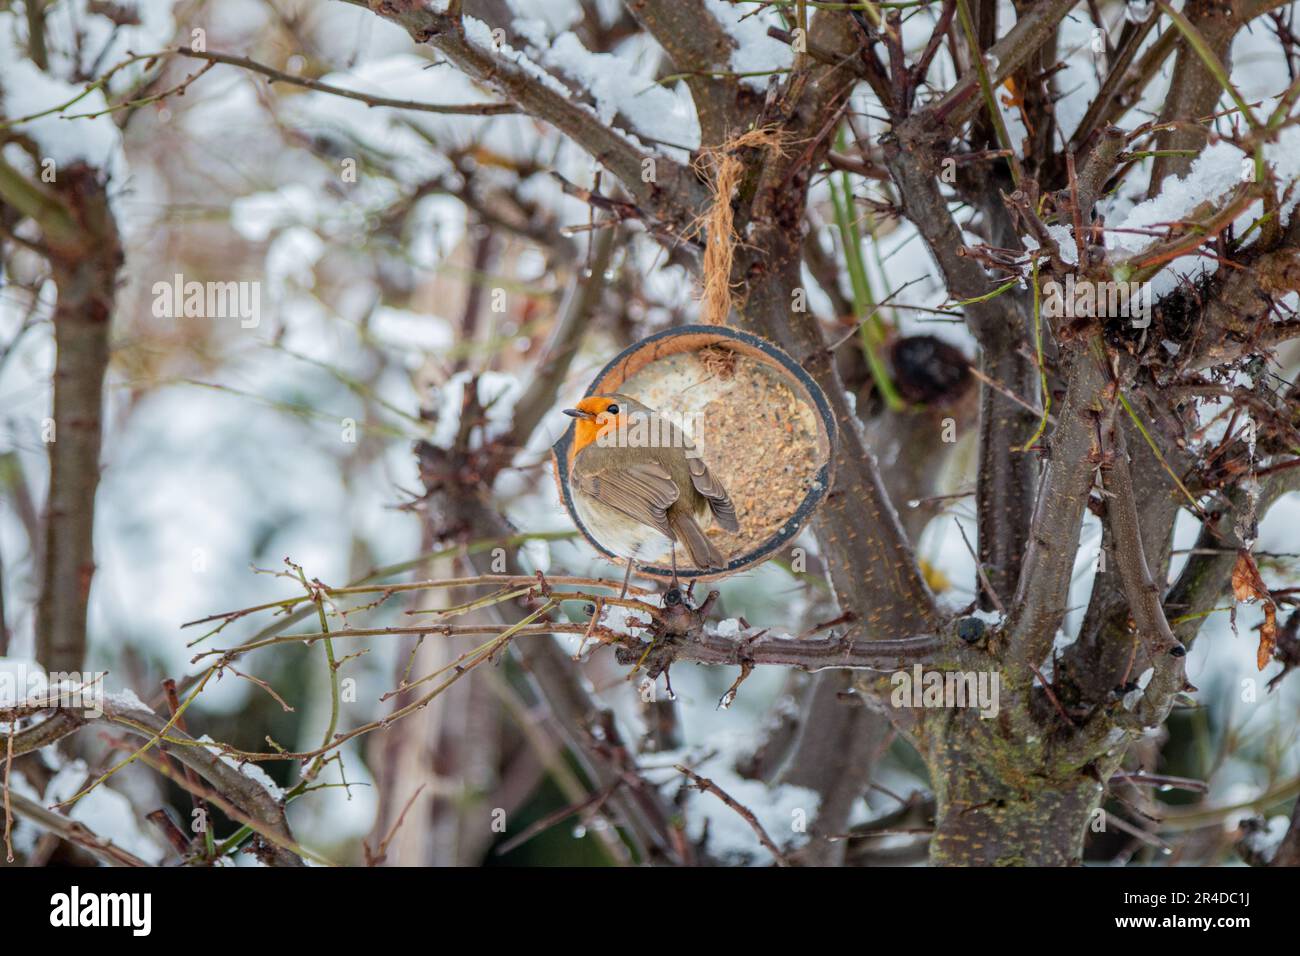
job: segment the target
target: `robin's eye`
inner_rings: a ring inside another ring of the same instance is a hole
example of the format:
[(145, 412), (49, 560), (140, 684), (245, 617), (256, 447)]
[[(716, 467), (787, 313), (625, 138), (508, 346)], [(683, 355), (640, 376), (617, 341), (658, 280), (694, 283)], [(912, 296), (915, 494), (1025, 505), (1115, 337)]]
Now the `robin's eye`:
[(617, 404), (612, 404), (608, 406), (607, 411), (608, 413), (617, 415), (619, 412), (619, 408)]

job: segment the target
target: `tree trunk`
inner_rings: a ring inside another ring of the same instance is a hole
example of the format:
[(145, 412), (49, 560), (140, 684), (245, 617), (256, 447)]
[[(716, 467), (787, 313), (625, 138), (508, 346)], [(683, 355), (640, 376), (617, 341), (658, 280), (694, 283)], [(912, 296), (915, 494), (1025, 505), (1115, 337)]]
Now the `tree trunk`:
[(1085, 831), (1098, 808), (1103, 793), (1099, 780), (1079, 770), (1056, 777), (1044, 775), (1051, 758), (1036, 741), (1018, 741), (1005, 735), (997, 719), (985, 720), (972, 710), (955, 709), (932, 714), (925, 722), (922, 746), (937, 801), (936, 825), (930, 848), (930, 861), (936, 866), (1075, 866), (1081, 861)]
[(81, 229), (74, 244), (64, 245), (47, 236), (57, 297), (54, 320), (57, 355), (54, 377), (53, 430), (42, 429), (49, 445), (50, 477), (46, 507), (43, 587), (37, 609), (36, 657), (49, 672), (80, 671), (85, 657), (87, 612), (91, 581), (95, 569), (93, 549), (94, 502), (99, 478), (104, 379), (110, 355), (109, 332), (118, 272), (123, 260), (117, 229), (98, 171), (80, 164), (59, 172), (55, 188)]

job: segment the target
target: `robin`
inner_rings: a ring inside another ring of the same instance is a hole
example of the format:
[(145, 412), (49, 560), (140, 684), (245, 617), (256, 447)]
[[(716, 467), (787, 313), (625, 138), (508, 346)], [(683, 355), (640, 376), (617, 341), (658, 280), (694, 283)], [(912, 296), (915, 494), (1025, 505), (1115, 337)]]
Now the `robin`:
[(710, 471), (689, 438), (667, 418), (624, 394), (588, 396), (563, 413), (575, 418), (572, 463), (569, 473), (570, 493), (579, 518), (601, 544), (629, 560), (628, 575), (638, 558), (650, 558), (670, 548), (676, 578), (676, 544), (681, 543), (695, 568), (712, 571), (726, 566), (726, 560), (702, 529), (713, 521), (730, 533), (739, 530), (735, 509), (723, 485)]

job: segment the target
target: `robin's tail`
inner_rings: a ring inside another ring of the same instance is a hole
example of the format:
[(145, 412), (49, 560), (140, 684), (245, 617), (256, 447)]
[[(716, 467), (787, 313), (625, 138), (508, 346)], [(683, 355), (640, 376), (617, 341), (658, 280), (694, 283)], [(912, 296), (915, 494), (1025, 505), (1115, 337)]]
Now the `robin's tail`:
[(721, 569), (726, 566), (726, 561), (715, 546), (707, 537), (696, 521), (689, 513), (679, 512), (670, 512), (668, 518), (669, 524), (676, 537), (684, 546), (693, 565), (697, 568), (703, 570)]

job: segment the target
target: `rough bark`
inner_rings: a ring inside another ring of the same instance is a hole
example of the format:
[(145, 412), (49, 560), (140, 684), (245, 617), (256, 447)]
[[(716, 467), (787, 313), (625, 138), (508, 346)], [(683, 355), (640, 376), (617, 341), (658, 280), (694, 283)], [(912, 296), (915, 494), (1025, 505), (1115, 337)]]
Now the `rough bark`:
[(1068, 866), (1080, 862), (1087, 823), (1103, 797), (1100, 781), (1078, 771), (1057, 776), (1043, 774), (1039, 748), (1001, 735), (991, 721), (983, 721), (969, 711), (953, 710), (928, 721), (922, 745), (934, 784), (937, 806), (936, 832), (931, 844), (930, 859), (933, 864), (949, 866)]
[(54, 323), (57, 356), (54, 374), (53, 439), (49, 444), (50, 479), (45, 511), (44, 580), (37, 611), (37, 657), (48, 671), (77, 671), (82, 668), (86, 644), (86, 616), (95, 564), (93, 543), (94, 503), (99, 480), (104, 381), (110, 354), (110, 323), (122, 253), (104, 182), (93, 168), (77, 165), (61, 171), (54, 189), (81, 228), (75, 242), (49, 241), (50, 261), (57, 290)]

